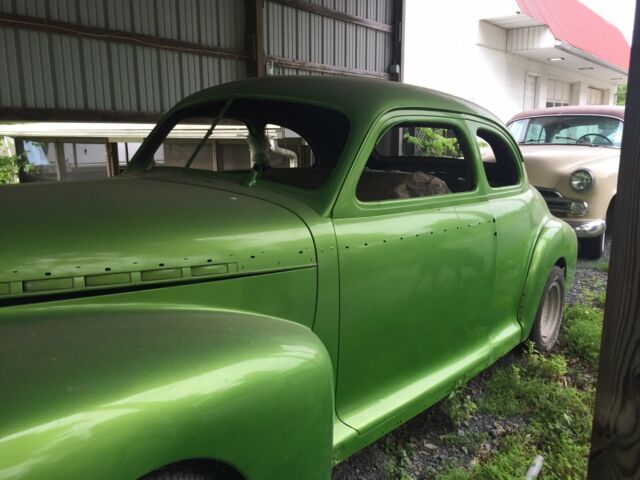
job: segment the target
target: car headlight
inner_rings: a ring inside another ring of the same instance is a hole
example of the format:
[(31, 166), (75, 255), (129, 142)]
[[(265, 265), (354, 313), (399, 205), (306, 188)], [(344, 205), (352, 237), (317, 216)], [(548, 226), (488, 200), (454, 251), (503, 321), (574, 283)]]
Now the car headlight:
[(579, 192), (583, 192), (587, 191), (592, 188), (595, 180), (591, 172), (587, 170), (578, 170), (570, 175), (569, 181), (571, 188)]

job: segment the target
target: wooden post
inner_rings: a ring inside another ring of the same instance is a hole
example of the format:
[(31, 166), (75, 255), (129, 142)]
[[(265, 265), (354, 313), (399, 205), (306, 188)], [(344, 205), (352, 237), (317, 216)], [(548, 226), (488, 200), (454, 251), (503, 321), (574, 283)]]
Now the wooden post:
[(111, 177), (119, 175), (119, 156), (118, 152), (117, 143), (109, 142), (105, 142), (107, 157), (107, 173), (108, 177)]
[(61, 181), (67, 179), (66, 162), (64, 148), (64, 144), (59, 141), (55, 141), (54, 145), (57, 168), (57, 177), (58, 181)]
[(629, 479), (640, 479), (640, 134), (640, 33), (640, 1), (636, 6), (635, 25), (632, 45), (623, 141), (620, 162), (612, 252), (610, 263), (595, 410), (588, 473), (588, 480)]
[(392, 79), (399, 82), (402, 82), (404, 77), (404, 51), (403, 44), (405, 19), (404, 15), (405, 11), (405, 0), (393, 0), (393, 19), (392, 23), (393, 27), (392, 34), (392, 47), (391, 64), (396, 69), (388, 72), (392, 74)]
[(263, 25), (264, 19), (264, 0), (245, 0), (246, 47), (248, 53), (247, 68), (247, 77), (261, 77), (266, 75), (266, 68), (264, 42), (264, 29)]

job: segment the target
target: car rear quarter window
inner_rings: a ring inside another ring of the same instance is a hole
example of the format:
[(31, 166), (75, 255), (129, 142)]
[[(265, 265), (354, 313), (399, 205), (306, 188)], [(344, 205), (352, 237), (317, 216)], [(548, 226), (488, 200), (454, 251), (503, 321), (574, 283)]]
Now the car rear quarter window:
[(495, 188), (517, 185), (520, 183), (520, 170), (518, 166), (518, 160), (511, 146), (503, 136), (492, 130), (483, 128), (479, 128), (476, 133), (478, 146), (481, 154), (482, 162), (486, 177), (490, 187)]
[(449, 126), (426, 122), (400, 123), (385, 132), (378, 140), (370, 155), (356, 188), (356, 196), (361, 201), (387, 201), (418, 197), (442, 195), (470, 191), (476, 187), (471, 164), (460, 140), (459, 132)]

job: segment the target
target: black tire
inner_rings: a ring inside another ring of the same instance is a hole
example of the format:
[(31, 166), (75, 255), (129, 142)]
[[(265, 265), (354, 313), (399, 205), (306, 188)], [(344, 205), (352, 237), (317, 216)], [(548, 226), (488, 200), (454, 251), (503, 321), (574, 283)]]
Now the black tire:
[(549, 275), (546, 283), (543, 292), (533, 325), (530, 338), (534, 343), (537, 349), (542, 352), (547, 352), (551, 351), (557, 342), (562, 322), (562, 318), (564, 305), (565, 291), (564, 272), (559, 266), (554, 266)]
[(227, 475), (225, 468), (217, 468), (217, 466), (204, 463), (200, 464), (189, 463), (191, 464), (177, 464), (160, 469), (144, 476), (139, 480), (233, 480), (240, 477), (229, 472)]
[(581, 256), (587, 259), (597, 260), (603, 255), (605, 247), (605, 232), (603, 234), (597, 237), (589, 238), (585, 238), (580, 240), (580, 252)]

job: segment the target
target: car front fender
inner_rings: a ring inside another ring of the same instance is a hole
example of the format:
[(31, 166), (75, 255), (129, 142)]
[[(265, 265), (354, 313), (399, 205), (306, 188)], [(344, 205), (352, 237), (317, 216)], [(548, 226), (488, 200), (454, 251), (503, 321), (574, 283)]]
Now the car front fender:
[(519, 304), (518, 311), (518, 319), (523, 331), (523, 341), (529, 337), (543, 291), (550, 272), (554, 265), (561, 265), (565, 272), (565, 288), (568, 292), (574, 280), (577, 257), (577, 239), (573, 230), (565, 221), (552, 217), (546, 221), (539, 234), (532, 253), (527, 276)]
[(150, 310), (133, 305), (129, 312), (121, 308), (102, 309), (68, 308), (17, 311), (9, 317), (0, 315), (0, 392), (0, 479), (136, 478), (171, 463), (192, 459), (211, 459), (231, 465), (249, 480), (284, 479), (323, 479), (330, 478), (333, 416), (333, 370), (325, 347), (308, 328), (286, 320), (250, 314), (188, 307)]

